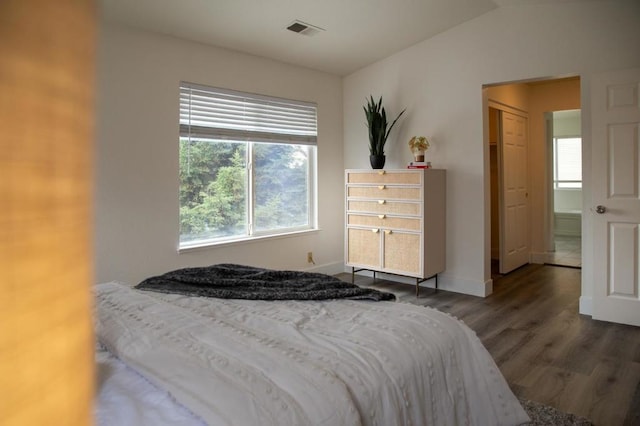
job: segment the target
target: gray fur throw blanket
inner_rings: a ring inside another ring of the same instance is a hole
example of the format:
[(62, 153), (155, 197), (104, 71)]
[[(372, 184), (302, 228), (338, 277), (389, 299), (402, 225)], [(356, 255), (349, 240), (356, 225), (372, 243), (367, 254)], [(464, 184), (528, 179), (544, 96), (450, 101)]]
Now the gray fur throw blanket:
[(295, 271), (273, 270), (234, 264), (218, 264), (213, 266), (178, 269), (159, 276), (147, 278), (134, 288), (166, 293), (175, 293), (190, 296), (212, 297), (230, 299), (277, 300), (316, 300), (339, 299), (382, 301), (395, 299), (394, 294), (360, 287), (325, 274)]

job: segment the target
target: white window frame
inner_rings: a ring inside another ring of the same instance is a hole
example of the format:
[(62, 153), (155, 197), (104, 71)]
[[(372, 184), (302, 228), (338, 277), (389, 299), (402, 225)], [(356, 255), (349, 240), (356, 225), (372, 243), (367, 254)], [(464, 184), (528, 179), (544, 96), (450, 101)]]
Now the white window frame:
[[(178, 144), (183, 139), (211, 139), (211, 144), (217, 141), (246, 143), (246, 175), (247, 235), (223, 237), (182, 242), (180, 237), (177, 245), (179, 251), (266, 238), (283, 236), (317, 230), (317, 107), (315, 103), (286, 99), (206, 86), (180, 81), (180, 115)], [(252, 161), (255, 143), (306, 145), (310, 146), (308, 158), (307, 192), (308, 214), (307, 225), (260, 231), (256, 231), (254, 225), (254, 173)], [(222, 111), (228, 106), (228, 111)], [(214, 111), (211, 115), (207, 111)]]

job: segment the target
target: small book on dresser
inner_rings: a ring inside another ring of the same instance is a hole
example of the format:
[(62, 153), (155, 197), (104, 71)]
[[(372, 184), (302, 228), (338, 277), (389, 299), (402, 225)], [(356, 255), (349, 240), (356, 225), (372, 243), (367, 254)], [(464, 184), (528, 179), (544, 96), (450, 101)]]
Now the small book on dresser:
[(431, 168), (431, 162), (422, 162), (412, 161), (408, 163), (407, 168), (412, 169), (424, 169)]

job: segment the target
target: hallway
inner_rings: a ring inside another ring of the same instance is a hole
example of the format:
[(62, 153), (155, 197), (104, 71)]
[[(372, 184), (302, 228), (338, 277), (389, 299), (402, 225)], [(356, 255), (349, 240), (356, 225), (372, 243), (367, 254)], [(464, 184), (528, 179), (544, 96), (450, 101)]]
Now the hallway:
[(547, 264), (575, 267), (581, 267), (582, 254), (581, 251), (581, 237), (569, 236), (555, 236), (555, 245), (556, 251), (553, 253), (549, 253)]

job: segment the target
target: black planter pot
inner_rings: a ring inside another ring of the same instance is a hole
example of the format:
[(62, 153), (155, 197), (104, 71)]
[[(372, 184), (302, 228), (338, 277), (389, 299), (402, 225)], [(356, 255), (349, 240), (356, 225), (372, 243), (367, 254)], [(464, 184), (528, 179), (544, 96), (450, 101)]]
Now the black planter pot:
[(370, 163), (372, 168), (375, 169), (382, 169), (384, 166), (386, 158), (384, 155), (370, 155)]

